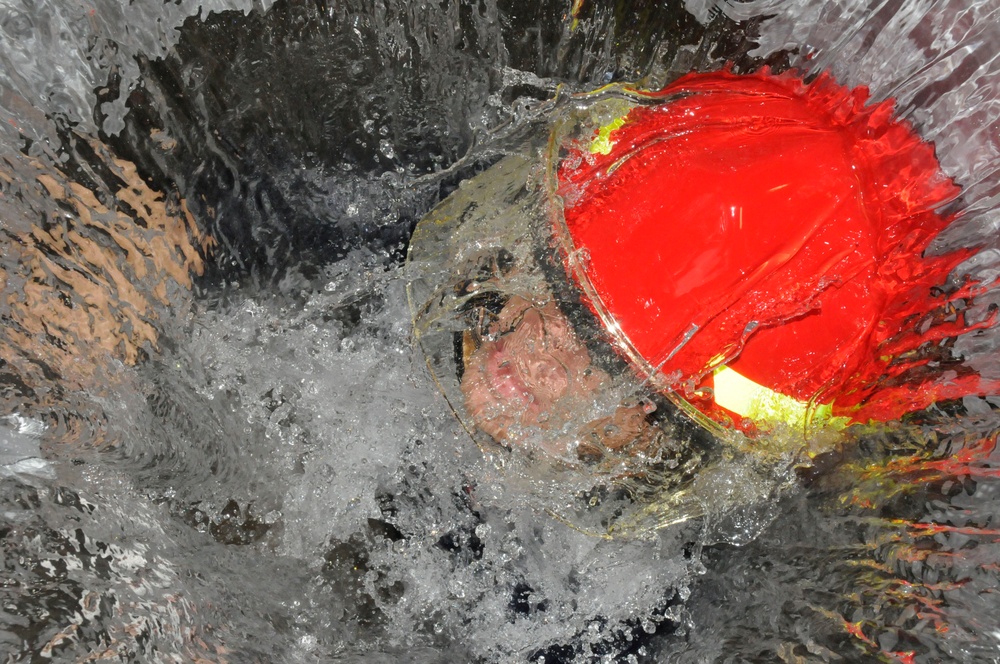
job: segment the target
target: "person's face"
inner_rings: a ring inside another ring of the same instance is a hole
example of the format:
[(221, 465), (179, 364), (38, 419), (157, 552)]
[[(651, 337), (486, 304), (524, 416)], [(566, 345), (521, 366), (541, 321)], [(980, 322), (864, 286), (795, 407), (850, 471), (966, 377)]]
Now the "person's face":
[(486, 339), (467, 359), (462, 385), (466, 400), (466, 408), (481, 429), (500, 442), (508, 441), (514, 431), (535, 427), (548, 430), (558, 428), (566, 423), (570, 407), (593, 396), (605, 375), (592, 367), (588, 350), (575, 338), (568, 322), (552, 301), (539, 307), (520, 297), (514, 297), (506, 304)]
[[(528, 433), (558, 432), (574, 421), (578, 425), (569, 427), (578, 441), (597, 435), (605, 447), (619, 447), (634, 439), (643, 426), (642, 420), (649, 407), (636, 406), (619, 409), (613, 416), (598, 419), (593, 416), (595, 399), (599, 390), (610, 382), (609, 375), (593, 366), (587, 349), (576, 337), (569, 322), (552, 301), (539, 307), (520, 297), (513, 297), (504, 307), (486, 339), (467, 359), (462, 384), (466, 409), (478, 427), (498, 441), (515, 445)], [(551, 451), (558, 454), (565, 453), (568, 444), (564, 435)]]

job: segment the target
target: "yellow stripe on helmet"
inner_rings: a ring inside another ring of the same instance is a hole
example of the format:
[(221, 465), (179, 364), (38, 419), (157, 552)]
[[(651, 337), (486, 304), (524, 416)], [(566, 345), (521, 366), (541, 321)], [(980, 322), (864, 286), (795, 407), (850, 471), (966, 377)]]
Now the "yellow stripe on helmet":
[(614, 144), (610, 139), (611, 133), (626, 124), (624, 115), (612, 120), (599, 128), (598, 134), (593, 140), (590, 146), (590, 152), (593, 154), (602, 154), (606, 155), (610, 153)]
[(818, 405), (800, 401), (777, 392), (757, 383), (726, 366), (722, 366), (713, 373), (715, 403), (725, 409), (758, 423), (775, 424), (784, 424), (796, 429), (804, 430), (817, 427), (831, 427), (842, 430), (849, 422), (849, 418), (832, 416), (832, 403)]

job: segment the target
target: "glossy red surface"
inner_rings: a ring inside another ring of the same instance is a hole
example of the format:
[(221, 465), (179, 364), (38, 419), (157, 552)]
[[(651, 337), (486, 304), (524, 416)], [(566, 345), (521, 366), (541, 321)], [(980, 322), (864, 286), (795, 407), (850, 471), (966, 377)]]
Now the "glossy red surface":
[(613, 147), (607, 156), (580, 150), (558, 172), (571, 243), (590, 254), (585, 270), (573, 277), (588, 281), (597, 299), (590, 304), (618, 324), (623, 344), (631, 345), (660, 376), (660, 380), (698, 404), (697, 389), (710, 381), (710, 373), (721, 361), (756, 382), (801, 401), (834, 402), (835, 412), (860, 420), (891, 419), (976, 386), (962, 380), (933, 383), (920, 368), (928, 362), (917, 351), (933, 340), (933, 330), (916, 331), (916, 323), (954, 300), (936, 289), (968, 251), (928, 259), (922, 254), (935, 235), (954, 219), (935, 212), (958, 195), (958, 188), (941, 172), (932, 148), (892, 115), (891, 101), (866, 107), (867, 89), (846, 89), (824, 75), (807, 85), (793, 74), (773, 75), (766, 70), (749, 76), (725, 72), (685, 75), (658, 94), (663, 103), (633, 108), (610, 137)]

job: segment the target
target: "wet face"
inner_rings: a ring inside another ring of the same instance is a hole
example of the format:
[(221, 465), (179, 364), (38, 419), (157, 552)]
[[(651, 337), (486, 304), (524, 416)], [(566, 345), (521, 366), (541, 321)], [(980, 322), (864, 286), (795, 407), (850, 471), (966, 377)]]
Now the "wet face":
[(588, 350), (575, 335), (569, 322), (552, 301), (538, 306), (521, 297), (512, 297), (501, 311), (487, 338), (467, 357), (462, 384), (466, 409), (480, 428), (498, 441), (511, 445), (521, 444), (531, 433), (573, 432), (544, 447), (550, 452), (562, 454), (574, 446), (578, 452), (596, 445), (616, 449), (635, 439), (646, 426), (643, 419), (651, 409), (649, 404), (620, 407), (612, 417), (594, 418), (595, 401), (600, 390), (610, 383), (609, 375), (593, 365)]

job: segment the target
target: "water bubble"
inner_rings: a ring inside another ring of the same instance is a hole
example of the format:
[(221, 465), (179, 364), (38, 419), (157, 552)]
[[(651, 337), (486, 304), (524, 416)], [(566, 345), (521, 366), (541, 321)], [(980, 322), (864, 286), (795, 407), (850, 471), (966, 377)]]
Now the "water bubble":
[(311, 635), (304, 635), (300, 637), (298, 642), (300, 647), (306, 652), (312, 652), (316, 649), (317, 645), (317, 640), (315, 636)]
[(394, 150), (392, 142), (387, 139), (382, 139), (379, 143), (379, 151), (388, 159), (393, 160), (396, 158), (396, 154)]

